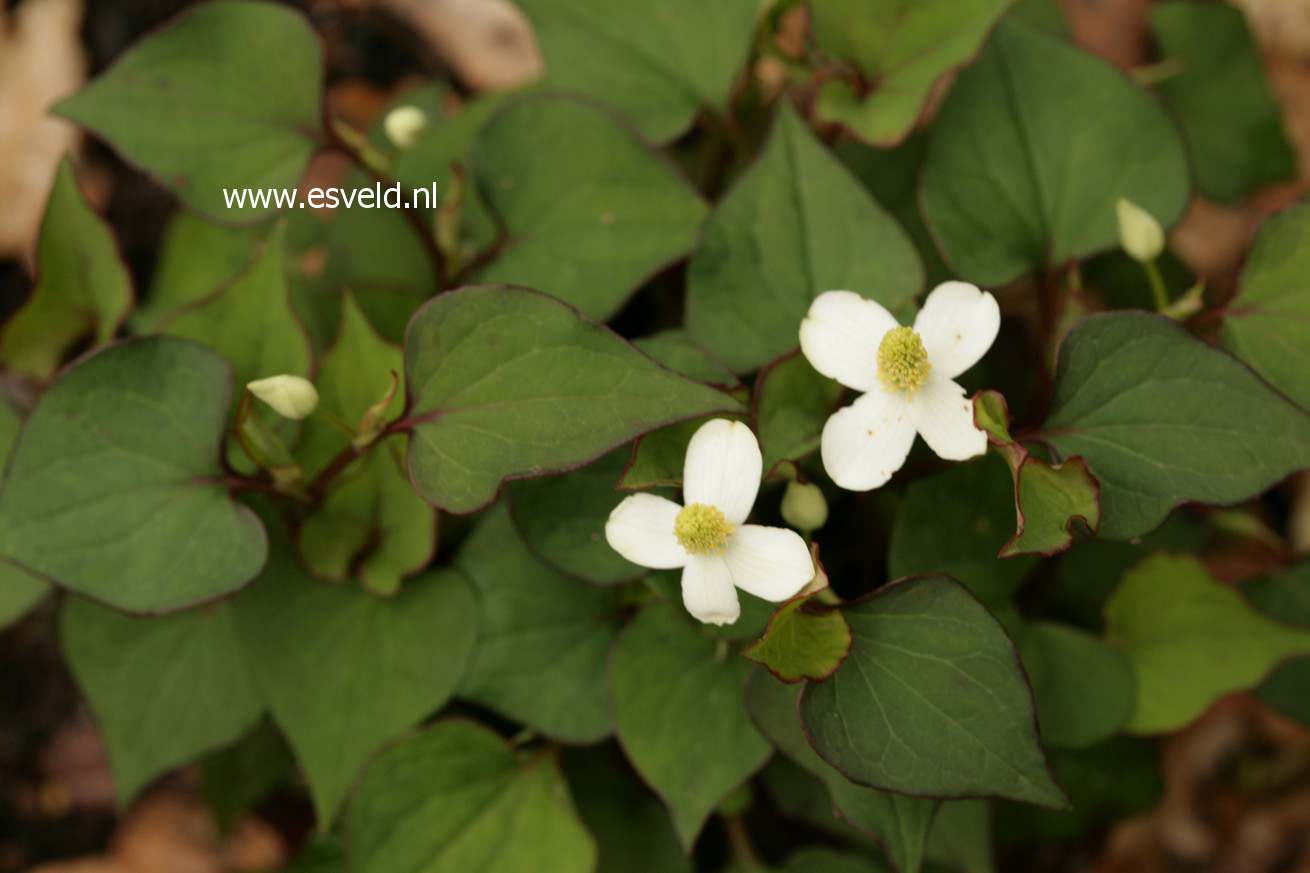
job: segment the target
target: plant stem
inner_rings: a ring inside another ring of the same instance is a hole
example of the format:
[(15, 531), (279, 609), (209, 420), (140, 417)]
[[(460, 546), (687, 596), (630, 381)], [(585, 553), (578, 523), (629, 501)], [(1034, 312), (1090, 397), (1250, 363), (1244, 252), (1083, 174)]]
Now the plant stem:
[(737, 814), (728, 814), (722, 816), (731, 849), (735, 858), (743, 862), (748, 868), (752, 868), (760, 864), (760, 859), (741, 816)]
[(1148, 278), (1157, 311), (1163, 312), (1169, 307), (1169, 300), (1162, 276), (1155, 261), (1145, 261), (1143, 265)]

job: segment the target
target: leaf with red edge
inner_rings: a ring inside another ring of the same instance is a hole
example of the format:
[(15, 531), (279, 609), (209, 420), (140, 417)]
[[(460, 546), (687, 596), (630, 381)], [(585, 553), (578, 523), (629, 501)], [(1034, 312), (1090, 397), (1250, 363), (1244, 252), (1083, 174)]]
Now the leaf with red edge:
[(988, 434), (989, 441), (1009, 463), (1015, 484), (1016, 533), (1001, 549), (1000, 557), (1027, 554), (1053, 555), (1070, 547), (1074, 522), (1081, 522), (1094, 533), (1100, 525), (1099, 484), (1082, 457), (1073, 455), (1063, 463), (1053, 465), (1033, 456), (1009, 434), (1010, 415), (1004, 397), (996, 391), (981, 391), (974, 397), (975, 423)]
[(814, 580), (799, 593), (779, 606), (773, 613), (763, 637), (742, 650), (743, 656), (762, 665), (783, 683), (794, 683), (803, 680), (824, 681), (844, 662), (851, 650), (852, 636), (849, 624), (839, 609), (832, 605), (820, 602), (820, 596), (828, 586), (828, 578), (819, 561), (817, 544), (811, 544), (811, 554), (818, 569)]

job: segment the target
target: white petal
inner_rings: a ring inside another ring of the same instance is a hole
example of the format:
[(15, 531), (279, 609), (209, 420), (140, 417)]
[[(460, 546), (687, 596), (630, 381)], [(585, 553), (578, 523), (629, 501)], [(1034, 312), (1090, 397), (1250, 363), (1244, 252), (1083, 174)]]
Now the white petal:
[(721, 510), (728, 521), (734, 524), (742, 523), (751, 511), (759, 488), (762, 475), (762, 458), (757, 439), (747, 424), (725, 419), (714, 419), (699, 428), (689, 443), (684, 464), (684, 498), (687, 505), (695, 503), (709, 504)]
[(668, 499), (647, 493), (636, 493), (627, 497), (611, 512), (605, 527), (606, 538), (611, 547), (629, 561), (648, 568), (667, 569), (683, 567), (687, 562), (689, 555), (679, 544), (674, 534), (674, 522), (682, 507)]
[(929, 294), (915, 321), (914, 329), (921, 337), (934, 374), (951, 380), (966, 371), (986, 353), (996, 338), (1000, 324), (999, 306), (991, 294), (965, 282), (951, 281), (941, 284)]
[(947, 460), (964, 460), (984, 453), (987, 445), (986, 434), (975, 426), (973, 416), (973, 405), (961, 386), (953, 381), (939, 376), (933, 372), (909, 405), (910, 416), (916, 429), (936, 454)]
[(691, 556), (682, 574), (682, 589), (684, 604), (690, 614), (701, 622), (722, 625), (734, 623), (740, 615), (740, 604), (727, 563), (724, 558), (718, 555)]
[(896, 319), (881, 305), (849, 291), (827, 291), (815, 299), (800, 326), (800, 347), (814, 369), (848, 387), (864, 392), (881, 388), (877, 375), (877, 350), (885, 334), (898, 325)]
[(815, 570), (809, 550), (800, 535), (790, 529), (745, 524), (735, 532), (725, 546), (724, 555), (735, 586), (765, 600), (779, 602), (792, 597), (813, 578)]
[(902, 466), (913, 443), (915, 429), (910, 417), (909, 405), (901, 393), (876, 391), (864, 395), (829, 418), (822, 435), (821, 454), (825, 469), (836, 484), (848, 490), (866, 491), (882, 486)]

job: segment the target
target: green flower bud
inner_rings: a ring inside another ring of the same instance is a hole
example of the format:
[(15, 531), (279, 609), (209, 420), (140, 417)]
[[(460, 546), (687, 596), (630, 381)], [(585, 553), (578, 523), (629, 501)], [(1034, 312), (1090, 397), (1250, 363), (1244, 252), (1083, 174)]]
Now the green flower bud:
[(803, 531), (811, 531), (820, 528), (825, 524), (828, 514), (828, 506), (822, 490), (816, 485), (812, 483), (803, 484), (792, 480), (788, 485), (781, 503), (781, 513), (785, 521), (793, 527)]
[(386, 115), (383, 125), (387, 137), (398, 149), (406, 150), (416, 145), (428, 125), (427, 115), (418, 107), (406, 105), (395, 108)]
[(1122, 249), (1134, 259), (1142, 263), (1154, 262), (1163, 251), (1165, 243), (1164, 233), (1159, 223), (1150, 213), (1128, 200), (1121, 197), (1117, 202), (1118, 232)]
[(249, 382), (246, 387), (256, 397), (263, 401), (281, 416), (294, 420), (304, 419), (315, 411), (319, 402), (319, 395), (313, 384), (302, 377), (290, 375), (278, 375)]

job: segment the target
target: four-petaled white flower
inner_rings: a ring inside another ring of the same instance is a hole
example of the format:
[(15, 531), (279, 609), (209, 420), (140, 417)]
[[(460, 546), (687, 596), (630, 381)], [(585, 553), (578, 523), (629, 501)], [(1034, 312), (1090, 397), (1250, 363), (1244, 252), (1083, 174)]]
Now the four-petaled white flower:
[(937, 455), (948, 460), (962, 460), (984, 453), (988, 438), (974, 424), (972, 403), (953, 379), (975, 364), (991, 346), (999, 330), (1000, 312), (993, 296), (968, 283), (953, 281), (941, 284), (929, 294), (912, 328), (903, 326), (881, 305), (848, 291), (828, 291), (815, 299), (800, 327), (800, 347), (815, 370), (864, 395), (829, 418), (822, 433), (821, 454), (826, 471), (836, 484), (848, 490), (865, 491), (884, 485), (903, 464), (918, 432)]
[(684, 464), (684, 506), (655, 495), (640, 492), (627, 497), (611, 512), (605, 528), (608, 543), (626, 559), (642, 566), (660, 569), (682, 568), (682, 595), (688, 613), (703, 622), (721, 625), (735, 622), (741, 613), (736, 587), (768, 601), (784, 601), (797, 593), (814, 575), (813, 563), (803, 539), (792, 530), (744, 523), (753, 506), (761, 482), (762, 459), (757, 440), (747, 424), (716, 418), (698, 429), (688, 447)]

